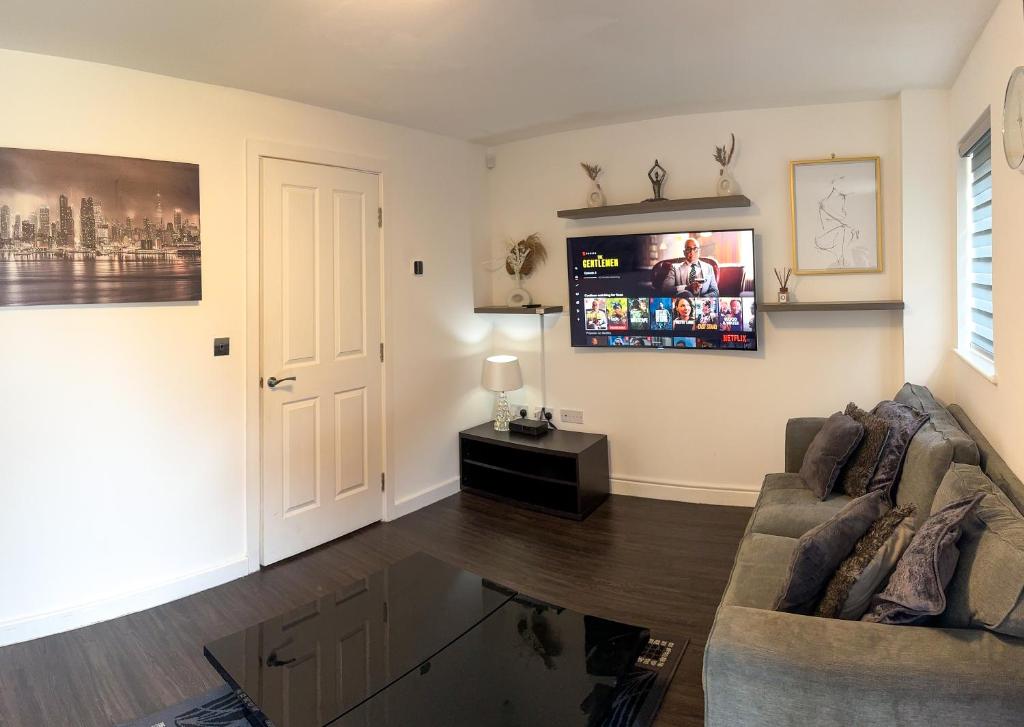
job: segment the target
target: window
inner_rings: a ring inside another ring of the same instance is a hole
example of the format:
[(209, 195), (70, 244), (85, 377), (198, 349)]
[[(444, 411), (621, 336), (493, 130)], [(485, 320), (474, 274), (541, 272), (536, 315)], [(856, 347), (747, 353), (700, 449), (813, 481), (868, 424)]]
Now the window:
[(961, 217), (960, 279), (958, 349), (960, 354), (983, 373), (991, 377), (995, 374), (995, 348), (993, 282), (992, 185), (991, 130), (986, 112), (982, 122), (976, 123), (960, 145), (960, 154), (964, 161), (962, 174), (961, 197), (964, 201)]

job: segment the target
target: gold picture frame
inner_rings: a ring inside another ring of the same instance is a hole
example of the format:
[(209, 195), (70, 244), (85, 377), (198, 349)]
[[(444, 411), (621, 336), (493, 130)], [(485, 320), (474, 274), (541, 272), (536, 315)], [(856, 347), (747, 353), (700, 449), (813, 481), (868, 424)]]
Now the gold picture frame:
[[(884, 268), (884, 256), (881, 163), (879, 156), (833, 157), (825, 159), (790, 161), (791, 218), (793, 273), (801, 275), (880, 273)], [(870, 204), (869, 194), (860, 189), (873, 176), (874, 204)], [(874, 235), (874, 244), (862, 244), (866, 231)]]

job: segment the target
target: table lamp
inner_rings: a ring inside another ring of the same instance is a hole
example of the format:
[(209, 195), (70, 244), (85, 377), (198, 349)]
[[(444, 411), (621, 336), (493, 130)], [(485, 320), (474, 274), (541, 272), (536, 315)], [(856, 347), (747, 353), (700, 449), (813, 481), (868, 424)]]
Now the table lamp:
[(517, 357), (509, 355), (495, 355), (487, 358), (483, 364), (482, 385), (487, 389), (497, 393), (494, 417), (494, 427), (496, 431), (509, 431), (509, 423), (512, 418), (512, 412), (506, 395), (507, 391), (517, 390), (523, 386), (522, 375)]

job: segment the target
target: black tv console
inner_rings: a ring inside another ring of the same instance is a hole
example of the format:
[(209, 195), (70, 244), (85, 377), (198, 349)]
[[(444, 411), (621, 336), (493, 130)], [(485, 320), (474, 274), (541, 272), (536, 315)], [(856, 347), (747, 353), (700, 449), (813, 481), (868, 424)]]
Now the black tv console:
[(562, 430), (554, 430), (539, 438), (494, 430), (492, 421), (459, 433), (461, 490), (558, 516), (580, 520), (585, 518), (607, 498), (609, 490), (608, 444), (606, 435)]

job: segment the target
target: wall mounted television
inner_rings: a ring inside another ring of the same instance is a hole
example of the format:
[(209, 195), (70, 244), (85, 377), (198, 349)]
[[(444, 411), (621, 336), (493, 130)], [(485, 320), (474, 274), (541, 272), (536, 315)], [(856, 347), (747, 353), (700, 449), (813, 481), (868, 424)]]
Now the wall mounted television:
[(567, 239), (572, 347), (640, 347), (644, 348), (757, 350), (753, 229), (573, 237)]

